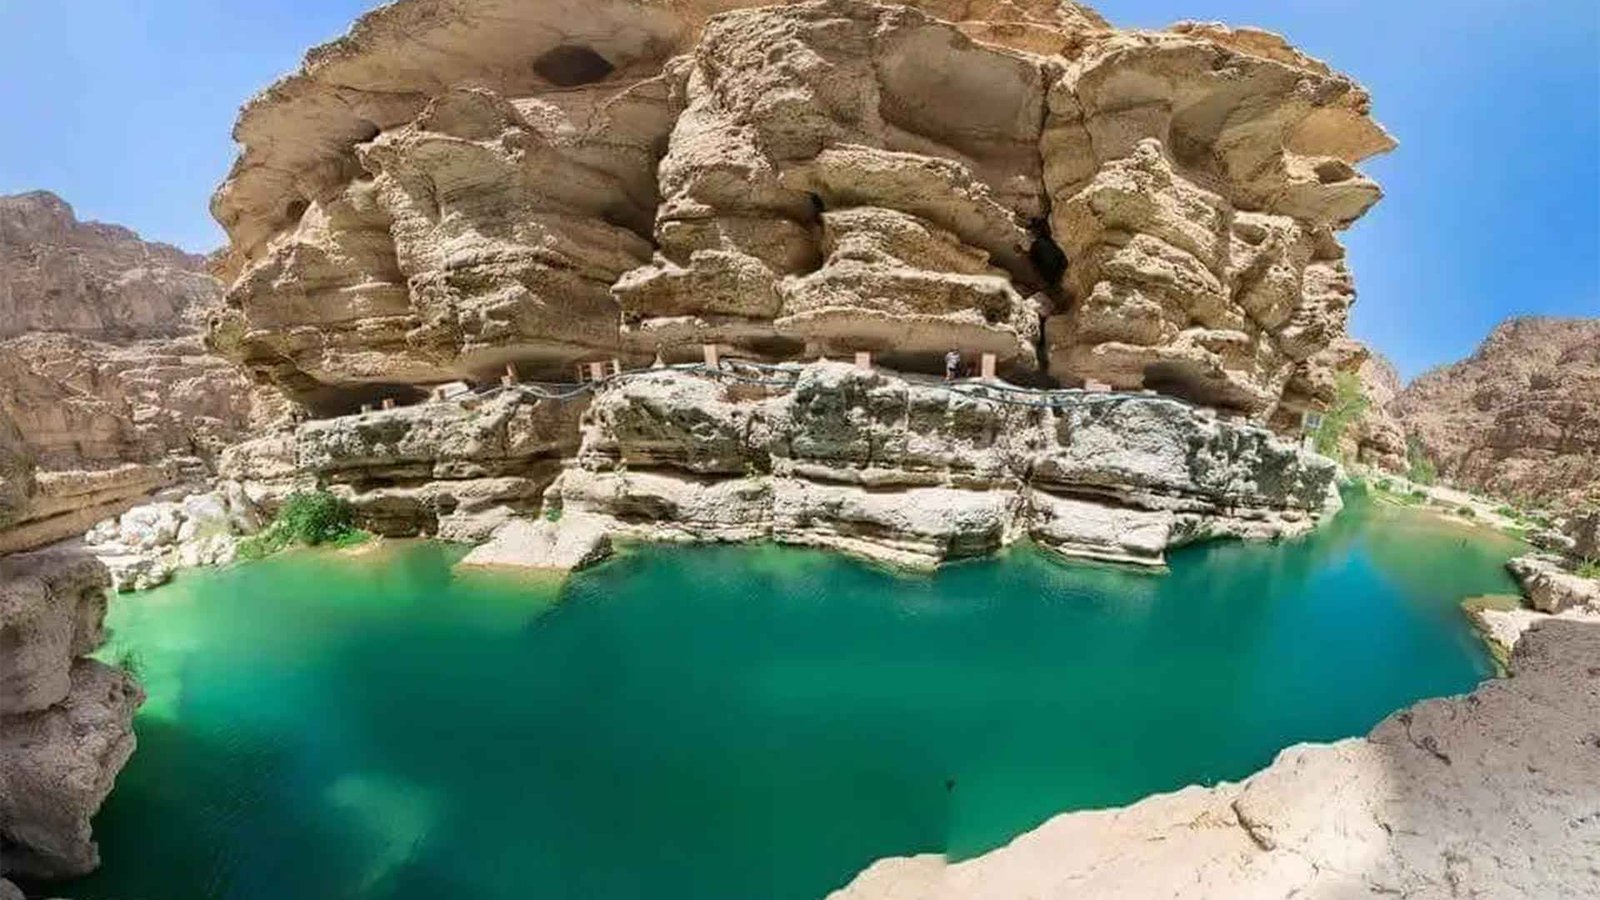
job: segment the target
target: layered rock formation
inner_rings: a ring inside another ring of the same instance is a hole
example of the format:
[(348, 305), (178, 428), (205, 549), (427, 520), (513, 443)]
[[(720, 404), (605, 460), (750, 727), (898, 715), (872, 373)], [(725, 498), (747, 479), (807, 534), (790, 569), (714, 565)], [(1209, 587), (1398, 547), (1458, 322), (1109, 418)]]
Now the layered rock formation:
[(554, 400), (520, 389), (303, 424), (291, 435), (265, 438), (228, 451), (222, 468), (268, 502), (311, 475), (350, 497), (364, 524), (383, 533), (478, 538), (513, 515), (537, 510), (604, 524), (613, 533), (658, 540), (775, 540), (830, 547), (899, 564), (920, 565), (991, 552), (1025, 535), (1064, 554), (1159, 564), (1167, 547), (1214, 536), (1274, 537), (1304, 532), (1336, 501), (1334, 465), (1257, 427), (1228, 422), (1177, 401), (1159, 397), (1082, 393), (1057, 397), (1058, 409), (977, 384), (953, 388), (834, 362), (787, 369), (762, 379), (667, 369), (610, 381), (590, 399)]
[(136, 683), (123, 672), (84, 657), (103, 643), (103, 620), (110, 578), (101, 563), (80, 553), (48, 551), (0, 558), (0, 873), (49, 878), (86, 874), (98, 865), (98, 852), (91, 835), (90, 820), (112, 788), (113, 779), (133, 751), (132, 714), (144, 696)]
[(1372, 896), (1584, 897), (1600, 895), (1594, 848), (1600, 840), (1595, 804), (1600, 795), (1600, 740), (1595, 724), (1600, 718), (1600, 623), (1545, 621), (1524, 634), (1510, 660), (1514, 678), (1489, 681), (1467, 696), (1427, 701), (1386, 718), (1366, 738), (1288, 748), (1266, 769), (1241, 782), (1154, 796), (1126, 808), (1065, 814), (991, 853), (953, 865), (934, 855), (879, 861), (834, 896), (834, 900), (1015, 900), (1048, 897), (1143, 898), (1259, 898)]
[(1334, 355), (1355, 292), (1336, 236), (1381, 195), (1353, 166), (1394, 144), (1368, 116), (1368, 95), (1347, 79), (1267, 33), (1188, 24), (1163, 32), (1118, 32), (1081, 5), (1053, 0), (924, 0), (903, 4), (826, 0), (765, 6), (760, 0), (400, 1), (364, 16), (345, 38), (311, 52), (300, 70), (245, 105), (234, 133), (244, 150), (212, 207), (229, 234), (227, 307), (211, 321), (213, 346), (323, 415), (341, 415), (385, 397), (409, 402), (430, 384), (492, 376), (510, 362), (532, 377), (566, 377), (574, 360), (699, 358), (701, 343), (772, 361), (869, 350), (895, 369), (933, 371), (947, 349), (993, 353), (1010, 379), (1157, 389), (1294, 431), (1302, 413), (1332, 399)]
[(299, 488), (324, 485), (352, 502), (362, 527), (384, 536), (434, 535), (447, 540), (480, 541), (516, 514), (532, 514), (540, 508), (544, 491), (560, 473), (563, 459), (578, 451), (578, 420), (589, 403), (586, 394), (560, 401), (512, 390), (486, 396), (472, 395), (448, 401), (310, 422), (229, 448), (220, 459), (222, 475), (243, 482), (252, 499), (271, 509), (280, 498)]
[(1600, 503), (1600, 319), (1534, 318), (1514, 318), (1500, 325), (1469, 359), (1425, 374), (1408, 386), (1392, 405), (1396, 415), (1437, 466), (1441, 476), (1453, 482), (1521, 503), (1568, 508)]
[[(68, 205), (47, 192), (0, 198), (0, 428), (17, 465), (0, 495), (0, 553), (35, 547), (75, 535), (189, 472), (204, 470), (206, 459), (243, 434), (252, 417), (269, 411), (235, 368), (205, 353), (196, 328), (204, 306), (217, 300), (219, 286), (204, 271), (204, 261), (166, 245), (146, 243), (125, 228), (77, 221)], [(34, 474), (21, 474), (24, 459)]]

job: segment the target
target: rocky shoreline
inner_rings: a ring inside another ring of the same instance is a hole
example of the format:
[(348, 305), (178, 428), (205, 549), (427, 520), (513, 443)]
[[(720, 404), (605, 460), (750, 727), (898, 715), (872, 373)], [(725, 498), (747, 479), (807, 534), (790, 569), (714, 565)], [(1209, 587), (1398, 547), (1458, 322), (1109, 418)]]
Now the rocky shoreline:
[(103, 624), (110, 578), (105, 568), (92, 557), (64, 548), (0, 557), (0, 691), (0, 875), (18, 874), (40, 878), (64, 878), (86, 874), (98, 866), (99, 854), (91, 835), (91, 819), (113, 787), (113, 779), (135, 749), (132, 716), (145, 695), (129, 674), (86, 657), (105, 641)]
[[(827, 362), (778, 368), (762, 380), (734, 373), (665, 368), (607, 381), (588, 396), (555, 399), (519, 389), (314, 422), (240, 446), (223, 455), (222, 472), (267, 506), (312, 477), (352, 502), (361, 525), (385, 536), (427, 536), (480, 542), (519, 517), (549, 520), (557, 532), (595, 526), (607, 536), (660, 541), (768, 540), (835, 549), (894, 565), (918, 567), (990, 553), (1024, 537), (1065, 556), (1159, 566), (1168, 548), (1221, 535), (1268, 540), (1303, 533), (1339, 505), (1334, 463), (1260, 429), (1164, 397), (1080, 392), (1052, 396), (1054, 407), (995, 383), (945, 383)], [(545, 567), (535, 553), (526, 564)]]
[(1593, 863), (1600, 838), (1600, 624), (1551, 620), (1535, 625), (1518, 641), (1510, 662), (1512, 677), (1488, 680), (1469, 695), (1425, 701), (1386, 718), (1365, 738), (1287, 748), (1268, 768), (1242, 781), (1154, 796), (1125, 808), (1065, 813), (995, 851), (954, 864), (935, 854), (880, 860), (830, 898), (834, 900), (1014, 900), (1025, 897), (1226, 898), (1237, 900), (1385, 895), (1428, 897), (1575, 897), (1600, 895), (1600, 872)]

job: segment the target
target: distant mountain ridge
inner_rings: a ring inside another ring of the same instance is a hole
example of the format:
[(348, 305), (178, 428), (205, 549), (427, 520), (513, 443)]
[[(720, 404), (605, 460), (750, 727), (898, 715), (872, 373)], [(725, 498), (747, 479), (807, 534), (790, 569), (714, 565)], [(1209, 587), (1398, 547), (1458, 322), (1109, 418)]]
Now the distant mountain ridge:
[(38, 191), (0, 198), (0, 553), (35, 547), (78, 534), (103, 517), (117, 514), (154, 490), (204, 468), (206, 459), (244, 435), (263, 398), (241, 373), (205, 350), (199, 331), (206, 312), (220, 301), (220, 286), (206, 271), (206, 259), (163, 243), (147, 242), (125, 227), (77, 220), (70, 204), (50, 192)]
[(1468, 359), (1428, 371), (1405, 387), (1390, 405), (1391, 411), (1437, 466), (1441, 476), (1458, 484), (1516, 501), (1565, 508), (1600, 503), (1600, 318), (1564, 318), (1531, 316), (1512, 318), (1500, 324)]

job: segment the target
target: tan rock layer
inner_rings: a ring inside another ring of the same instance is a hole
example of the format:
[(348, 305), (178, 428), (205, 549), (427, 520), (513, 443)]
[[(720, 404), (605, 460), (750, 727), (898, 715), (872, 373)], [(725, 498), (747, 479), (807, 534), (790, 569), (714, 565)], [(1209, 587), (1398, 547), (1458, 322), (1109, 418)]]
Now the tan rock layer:
[(792, 382), (792, 388), (769, 387), (670, 369), (609, 382), (591, 401), (538, 400), (515, 390), (303, 424), (293, 432), (241, 445), (225, 454), (222, 469), (268, 503), (306, 481), (320, 480), (351, 499), (365, 525), (388, 535), (427, 533), (479, 541), (513, 515), (542, 512), (603, 520), (617, 534), (663, 540), (773, 540), (830, 547), (913, 567), (992, 552), (1026, 535), (1064, 554), (1158, 565), (1168, 547), (1215, 536), (1272, 537), (1305, 532), (1335, 503), (1333, 464), (1252, 426), (1228, 423), (1170, 399), (1086, 394), (1063, 410), (1040, 409), (950, 390), (942, 385), (834, 363), (798, 367), (768, 380)]
[(687, 360), (706, 342), (768, 360), (872, 350), (898, 369), (933, 371), (948, 348), (994, 353), (1009, 378), (1154, 388), (1295, 430), (1301, 414), (1332, 399), (1327, 348), (1343, 334), (1354, 291), (1335, 232), (1357, 219), (1381, 193), (1353, 164), (1392, 147), (1358, 86), (1266, 32), (1188, 24), (1163, 33), (1119, 32), (1076, 4), (1014, 0), (629, 2), (403, 0), (364, 17), (346, 38), (310, 53), (302, 69), (245, 106), (235, 133), (244, 150), (212, 207), (230, 234), (228, 307), (211, 322), (214, 346), (324, 415), (344, 414), (378, 398), (415, 399), (418, 387), (462, 378), (491, 379), (509, 362), (538, 377), (562, 377), (580, 359)]
[(235, 367), (206, 353), (196, 329), (205, 305), (217, 301), (221, 287), (204, 272), (204, 261), (165, 245), (145, 242), (124, 228), (76, 220), (69, 205), (48, 193), (0, 197), (0, 553), (29, 549), (77, 535), (102, 518), (121, 512), (150, 492), (205, 467), (209, 458), (246, 431), (250, 423), (279, 413), (268, 392), (255, 390)]

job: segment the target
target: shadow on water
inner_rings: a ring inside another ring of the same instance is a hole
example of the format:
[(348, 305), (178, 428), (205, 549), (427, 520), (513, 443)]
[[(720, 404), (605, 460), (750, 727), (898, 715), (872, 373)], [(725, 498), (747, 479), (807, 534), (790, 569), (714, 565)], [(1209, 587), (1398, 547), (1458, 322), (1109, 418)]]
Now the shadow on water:
[(394, 548), (385, 558), (292, 557), (190, 580), (115, 604), (117, 635), (142, 651), (154, 698), (139, 724), (141, 747), (97, 823), (106, 869), (67, 891), (86, 900), (231, 898), (818, 897), (882, 855), (941, 850), (959, 857), (988, 851), (1061, 810), (1122, 804), (1152, 792), (1248, 775), (1286, 744), (1362, 733), (1389, 711), (1424, 696), (1463, 691), (1488, 671), (1455, 602), (1503, 587), (1502, 551), (1359, 504), (1315, 535), (1278, 546), (1215, 544), (1175, 552), (1168, 576), (1054, 562), (1030, 548), (908, 579), (826, 553), (768, 546), (640, 548), (569, 582), (556, 606), (548, 587), (450, 577), (456, 552), (429, 545)]

